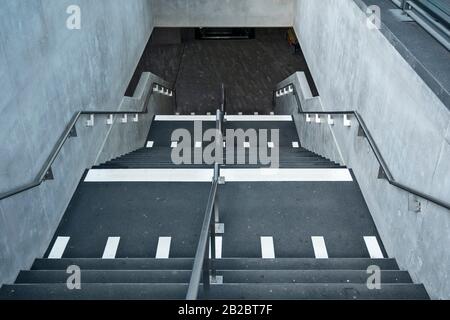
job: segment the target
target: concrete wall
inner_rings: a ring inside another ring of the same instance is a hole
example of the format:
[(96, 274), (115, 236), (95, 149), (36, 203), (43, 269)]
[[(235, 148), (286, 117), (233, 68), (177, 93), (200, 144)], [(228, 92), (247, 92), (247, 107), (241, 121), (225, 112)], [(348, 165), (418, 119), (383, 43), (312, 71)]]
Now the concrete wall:
[(291, 27), (293, 23), (293, 14), (294, 0), (153, 0), (155, 26), (162, 27), (269, 27)]
[[(450, 201), (450, 114), (448, 110), (405, 60), (398, 53), (379, 30), (368, 29), (365, 15), (353, 0), (297, 0), (295, 11), (295, 29), (317, 86), (321, 94), (320, 103), (313, 103), (304, 106), (305, 111), (316, 110), (357, 110), (362, 116), (379, 147), (395, 178), (405, 184), (439, 198)], [(345, 127), (339, 119), (332, 130), (344, 160), (354, 171), (389, 255), (397, 259), (401, 267), (410, 271), (415, 281), (424, 283), (432, 298), (450, 298), (450, 211), (422, 200), (422, 212), (416, 213), (408, 210), (408, 194), (391, 186), (385, 180), (377, 180), (378, 165), (366, 141), (357, 136), (357, 126)], [(312, 145), (322, 143), (321, 137), (310, 135), (305, 143)], [(328, 130), (328, 126), (321, 124), (320, 128), (314, 130)], [(325, 152), (325, 156), (333, 157)]]
[[(0, 192), (27, 183), (36, 175), (72, 116), (77, 110), (116, 110), (123, 105), (123, 95), (153, 28), (151, 2), (147, 0), (124, 1), (120, 0), (38, 0), (30, 1), (2, 0), (0, 14), (0, 127)], [(97, 119), (95, 127), (85, 127), (85, 118), (77, 124), (78, 138), (72, 139), (65, 145), (53, 168), (55, 181), (46, 182), (40, 187), (7, 199), (0, 201), (0, 284), (13, 281), (19, 269), (28, 269), (34, 258), (43, 254), (59, 222), (84, 170), (100, 158), (99, 151), (103, 145), (114, 145), (117, 152), (126, 152), (117, 148), (124, 141), (117, 138), (111, 138), (104, 144), (107, 135), (112, 132), (102, 119)], [(75, 3), (81, 7), (81, 30), (66, 29), (67, 7)], [(109, 156), (114, 154), (110, 149)]]

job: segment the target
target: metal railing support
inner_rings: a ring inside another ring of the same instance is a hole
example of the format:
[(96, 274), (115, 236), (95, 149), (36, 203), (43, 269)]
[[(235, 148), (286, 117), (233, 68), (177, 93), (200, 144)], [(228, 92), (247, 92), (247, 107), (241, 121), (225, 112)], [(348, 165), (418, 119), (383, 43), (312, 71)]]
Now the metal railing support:
[(358, 136), (364, 137), (368, 142), (371, 149), (374, 154), (379, 165), (378, 179), (386, 179), (389, 183), (391, 185), (420, 198), (424, 199), (449, 210), (450, 210), (450, 203), (444, 200), (439, 199), (423, 192), (415, 189), (397, 181), (392, 174), (379, 149), (376, 143), (364, 121), (361, 115), (356, 111), (314, 111), (304, 112), (301, 106), (301, 103), (296, 90), (294, 83), (291, 83), (286, 86), (275, 91), (286, 89), (290, 86), (294, 87), (293, 93), (296, 98), (298, 113), (301, 114), (307, 115), (312, 113), (321, 115), (340, 115), (347, 116), (352, 115), (357, 121), (359, 125), (358, 132)]

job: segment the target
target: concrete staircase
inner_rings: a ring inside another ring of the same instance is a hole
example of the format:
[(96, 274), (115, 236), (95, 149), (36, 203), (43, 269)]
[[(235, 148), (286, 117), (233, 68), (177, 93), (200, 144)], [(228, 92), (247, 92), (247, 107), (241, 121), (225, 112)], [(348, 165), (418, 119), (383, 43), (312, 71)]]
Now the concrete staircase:
[[(265, 182), (244, 179), (249, 170), (259, 170), (263, 165), (225, 165), (224, 168), (242, 170), (238, 180), (227, 177), (225, 185), (219, 187), (220, 210), (225, 229), (216, 258), (211, 260), (217, 279), (224, 279), (206, 289), (200, 285), (199, 299), (429, 299), (423, 285), (413, 283), (407, 271), (400, 270), (395, 260), (388, 258), (356, 181), (349, 170), (294, 144), (299, 141), (293, 121), (228, 121), (227, 128), (280, 129), (280, 168), (299, 178), (285, 181), (272, 176)], [(0, 291), (0, 299), (71, 300), (185, 299), (192, 271), (198, 238), (210, 183), (206, 182), (122, 181), (92, 181), (82, 180), (54, 237), (44, 259), (37, 259), (29, 271), (21, 271), (14, 285), (4, 285)], [(170, 175), (177, 176), (179, 168), (170, 162), (171, 144), (170, 134), (176, 127), (194, 132), (193, 121), (159, 121), (155, 118), (148, 139), (150, 145), (90, 170), (109, 172), (117, 178), (116, 168), (126, 175), (129, 169), (171, 169)], [(81, 271), (81, 289), (70, 290), (67, 285), (69, 266), (77, 266)], [(380, 271), (380, 288), (371, 290), (367, 284), (370, 275), (367, 270), (375, 265)], [(199, 174), (210, 166), (202, 164), (180, 166)], [(326, 178), (335, 171), (347, 171), (347, 178), (341, 181)], [(262, 238), (272, 238), (271, 258), (267, 258)], [(380, 245), (375, 250), (363, 241), (368, 235)], [(325, 241), (320, 249), (312, 239), (321, 234)], [(110, 245), (108, 236), (120, 238), (115, 247)], [(60, 237), (71, 238), (61, 247)], [(203, 130), (213, 127), (213, 123), (204, 123)], [(162, 245), (161, 236), (172, 240)]]

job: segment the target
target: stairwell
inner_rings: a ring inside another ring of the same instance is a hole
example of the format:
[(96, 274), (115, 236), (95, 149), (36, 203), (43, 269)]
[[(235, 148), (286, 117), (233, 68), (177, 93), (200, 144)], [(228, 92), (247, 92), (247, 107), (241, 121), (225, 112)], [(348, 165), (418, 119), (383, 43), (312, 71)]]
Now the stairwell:
[[(273, 116), (227, 116), (223, 129), (279, 129), (279, 140), (274, 147), (279, 147), (279, 169), (274, 169), (260, 162), (253, 164), (223, 164), (220, 173), (222, 180), (217, 189), (218, 205), (223, 232), (214, 233), (214, 246), (205, 257), (211, 270), (203, 270), (212, 278), (202, 278), (197, 299), (429, 299), (423, 284), (414, 284), (407, 270), (400, 270), (395, 259), (388, 257), (356, 180), (349, 169), (302, 148), (292, 118)], [(196, 164), (174, 165), (170, 157), (175, 144), (170, 135), (176, 129), (185, 129), (194, 136), (196, 116), (174, 116), (167, 117), (155, 116), (145, 147), (91, 169), (83, 177), (44, 258), (36, 260), (31, 269), (20, 273), (13, 285), (4, 285), (0, 291), (0, 299), (81, 299), (85, 300), (132, 299), (186, 299), (193, 271), (197, 249), (213, 174), (213, 164)], [(81, 289), (70, 290), (67, 285), (69, 266), (76, 266), (81, 272)], [(216, 116), (202, 118), (202, 133), (216, 126)], [(368, 284), (370, 276), (377, 271), (380, 282), (375, 289)], [(196, 141), (191, 141), (192, 151), (199, 147)], [(224, 156), (232, 152), (224, 145)], [(248, 158), (252, 151), (244, 150)]]

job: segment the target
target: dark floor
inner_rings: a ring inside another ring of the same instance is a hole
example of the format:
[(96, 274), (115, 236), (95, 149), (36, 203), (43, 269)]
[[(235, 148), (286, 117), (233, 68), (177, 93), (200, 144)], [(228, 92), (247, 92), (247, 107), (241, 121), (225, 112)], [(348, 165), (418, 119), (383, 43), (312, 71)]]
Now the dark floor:
[[(249, 40), (184, 40), (178, 44), (155, 44), (150, 41), (145, 50), (126, 94), (132, 95), (141, 73), (149, 70), (175, 85), (177, 93), (178, 112), (183, 113), (195, 112), (201, 114), (208, 112), (214, 112), (220, 104), (220, 90), (221, 82), (225, 84), (227, 91), (227, 113), (234, 113), (241, 112), (249, 114), (256, 112), (267, 114), (273, 109), (272, 102), (272, 91), (278, 83), (297, 71), (304, 71), (312, 88), (313, 94), (318, 94), (302, 53), (294, 54), (294, 48), (289, 45), (286, 39), (286, 29), (257, 29), (255, 39)], [(155, 29), (152, 38), (156, 37), (160, 29)]]
[[(353, 182), (266, 182), (262, 183), (228, 183), (220, 187), (219, 196), (221, 207), (221, 216), (226, 228), (223, 240), (223, 257), (247, 257), (256, 258), (261, 257), (260, 246), (260, 236), (273, 236), (275, 255), (281, 258), (290, 258), (299, 257), (314, 258), (314, 252), (311, 237), (316, 236), (324, 236), (328, 252), (330, 258), (359, 258), (370, 257), (362, 237), (367, 236), (376, 236), (381, 246), (382, 242), (378, 235), (376, 228), (357, 183)], [(385, 258), (386, 254), (382, 248)]]
[(171, 255), (175, 257), (194, 257), (210, 187), (209, 183), (81, 183), (76, 192), (63, 218), (46, 255), (47, 256), (57, 236), (70, 236), (70, 240), (64, 253), (65, 258), (83, 257), (88, 258), (98, 258), (102, 257), (108, 237), (121, 237), (120, 243), (117, 253), (117, 258), (138, 257), (155, 257), (159, 237), (172, 236)]
[[(228, 183), (220, 187), (219, 192), (221, 219), (226, 229), (223, 238), (223, 258), (261, 258), (260, 236), (273, 236), (276, 256), (280, 258), (314, 258), (311, 236), (324, 236), (330, 258), (368, 258), (369, 254), (364, 243), (363, 236), (377, 236), (379, 244), (383, 245), (356, 182), (285, 182), (279, 183), (268, 182), (264, 183)], [(171, 237), (170, 258), (191, 258), (195, 255), (210, 187), (210, 183), (81, 183), (50, 245), (49, 250), (58, 236), (69, 236), (70, 240), (64, 253), (63, 258), (101, 258), (108, 237), (121, 237), (116, 258), (155, 258), (159, 237)]]

